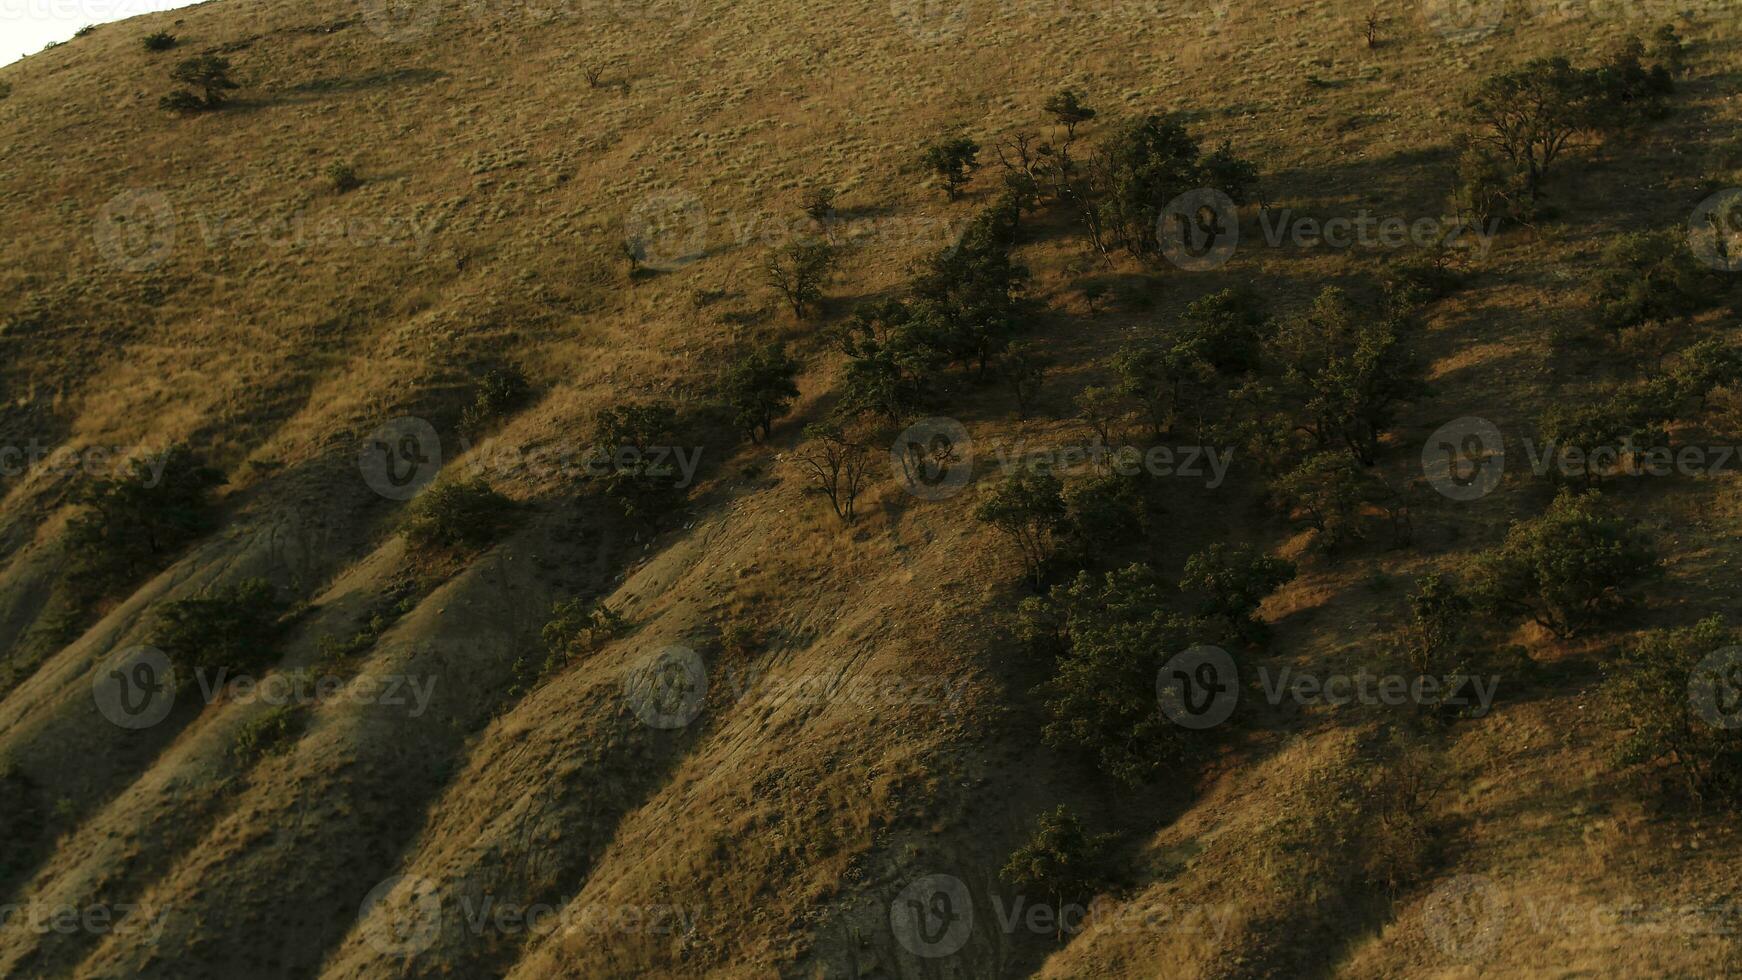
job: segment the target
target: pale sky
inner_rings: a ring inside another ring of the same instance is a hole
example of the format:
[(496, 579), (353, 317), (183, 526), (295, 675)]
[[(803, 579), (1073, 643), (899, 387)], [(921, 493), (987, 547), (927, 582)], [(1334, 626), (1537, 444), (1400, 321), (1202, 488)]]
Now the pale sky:
[(28, 54), (36, 53), (52, 42), (69, 40), (80, 27), (92, 24), (102, 24), (146, 13), (191, 5), (194, 0), (0, 0), (0, 65), (9, 64)]

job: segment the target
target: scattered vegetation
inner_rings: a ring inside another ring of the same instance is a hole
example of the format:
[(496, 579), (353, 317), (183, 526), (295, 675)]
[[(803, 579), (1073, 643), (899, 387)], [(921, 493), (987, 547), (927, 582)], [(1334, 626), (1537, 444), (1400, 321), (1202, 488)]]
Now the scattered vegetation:
[(302, 734), (308, 722), (308, 712), (302, 705), (288, 704), (275, 707), (249, 720), (238, 730), (230, 752), (239, 767), (245, 768), (262, 757), (279, 753), (289, 748)]

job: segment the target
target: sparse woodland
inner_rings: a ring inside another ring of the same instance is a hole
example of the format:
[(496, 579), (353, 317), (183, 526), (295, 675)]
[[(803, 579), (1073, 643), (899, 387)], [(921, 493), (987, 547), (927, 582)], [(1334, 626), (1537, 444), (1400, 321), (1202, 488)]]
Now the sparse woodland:
[(1733, 970), (1742, 778), (1742, 483), (1741, 30), (1732, 11), (1520, 12), (1469, 24), (1415, 4), (1119, 5), (1093, 11), (753, 0), (721, 9), (657, 0), (638, 13), (351, 9), (321, 1), (248, 11), (223, 1), (112, 23), (0, 69), (0, 214), (12, 235), (0, 283), (0, 908), (125, 910), (132, 928), (0, 929), (0, 974), (26, 976), (1718, 976)]

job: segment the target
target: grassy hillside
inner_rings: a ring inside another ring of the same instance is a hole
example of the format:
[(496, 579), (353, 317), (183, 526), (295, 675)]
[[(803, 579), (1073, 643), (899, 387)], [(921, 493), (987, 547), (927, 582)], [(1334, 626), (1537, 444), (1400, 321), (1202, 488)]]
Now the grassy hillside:
[[(1735, 14), (1714, 5), (1379, 3), (1369, 10), (1328, 2), (727, 3), (511, 4), (220, 0), (112, 24), (0, 71), (0, 450), (0, 556), (0, 974), (79, 977), (1724, 975), (1741, 962), (1735, 804), (1687, 789), (1677, 760), (1628, 761), (1617, 665), (1654, 631), (1742, 613), (1741, 460), (1689, 474), (1601, 480), (1604, 512), (1631, 521), (1661, 561), (1626, 606), (1565, 637), (1520, 615), (1466, 614), (1495, 700), (1483, 713), (1264, 698), (1271, 677), (1382, 670), (1421, 576), (1471, 577), (1472, 563), (1581, 479), (1531, 474), (1527, 447), (1549, 414), (1684, 364), (1691, 343), (1739, 344), (1733, 271), (1700, 280), (1712, 301), (1625, 331), (1606, 328), (1598, 278), (1621, 235), (1686, 228), (1703, 199), (1742, 183)], [(975, 516), (1008, 459), (1088, 442), (1078, 395), (1117, 384), (1118, 354), (1224, 289), (1243, 288), (1283, 323), (1333, 285), (1373, 310), (1400, 269), (1440, 254), (1416, 245), (1338, 248), (1270, 230), (1362, 214), (1449, 229), (1464, 95), (1488, 75), (1552, 54), (1585, 66), (1673, 21), (1688, 56), (1664, 118), (1580, 139), (1555, 166), (1541, 213), (1450, 250), (1458, 286), (1415, 310), (1411, 344), (1429, 389), (1400, 403), (1361, 470), (1404, 495), (1351, 508), (1362, 536), (1332, 549), (1308, 506), (1277, 505), (1288, 467), (1185, 423), (1158, 439), (1125, 404), (1121, 441), (1224, 450), (1226, 473), (1147, 480), (1147, 524), (1087, 556), (1059, 553), (1032, 578), (1011, 538)], [(1008, 360), (939, 367), (930, 415), (958, 423), (973, 443), (962, 493), (905, 485), (890, 448), (909, 418), (867, 424), (867, 481), (848, 524), (811, 487), (816, 430), (849, 400), (839, 334), (866, 305), (902, 296), (1000, 195), (999, 146), (1021, 131), (1061, 139), (1046, 100), (1067, 87), (1098, 111), (1073, 137), (1083, 160), (1140, 116), (1175, 112), (1206, 153), (1223, 144), (1259, 170), (1232, 258), (1204, 272), (1090, 245), (1073, 206), (1046, 197), (1021, 215), (1010, 256), (1025, 268), (1019, 339), (1051, 362), (1031, 406), (1013, 396)], [(1041, 590), (1144, 562), (1170, 612), (1189, 612), (1188, 559), (1221, 542), (1293, 562), (1294, 576), (1263, 595), (1258, 632), (1210, 636), (1241, 663), (1240, 713), (1133, 784), (1044, 734), (1057, 663), (1038, 653), (1019, 610)], [(584, 466), (601, 411), (658, 402), (674, 407), (684, 486), (641, 513)], [(92, 489), (176, 445), (222, 475), (170, 534), (128, 517), (91, 543)], [(1061, 804), (1101, 843), (1095, 873), (1067, 896), (1022, 887), (1000, 872)], [(772, 342), (797, 358), (796, 396), (753, 441), (719, 404), (723, 371), (749, 345)], [(1436, 492), (1430, 444), (1446, 423), (1475, 416), (1505, 436), (1506, 474), (1477, 500)], [(765, 279), (770, 253), (823, 232), (838, 242), (837, 265), (814, 308), (797, 317)], [(1739, 394), (1720, 384), (1661, 434), (1675, 448), (1736, 445)], [(224, 57), (238, 86), (215, 112), (165, 112), (177, 63)], [(137, 690), (169, 656), (249, 664), (241, 684)], [(976, 140), (980, 166), (953, 200), (920, 157), (946, 132)], [(432, 492), (480, 477), (502, 500), (452, 521), (430, 518)], [(199, 603), (257, 580), (269, 585), (274, 608)], [(527, 391), (483, 413), (478, 392), (513, 375)], [(801, 210), (814, 188), (837, 192), (824, 228)], [(163, 624), (176, 612), (197, 618), (180, 647)], [(1072, 901), (1090, 911), (1065, 929), (1047, 917)], [(419, 533), (431, 526), (480, 530), (457, 543)], [(574, 628), (595, 602), (621, 619)]]

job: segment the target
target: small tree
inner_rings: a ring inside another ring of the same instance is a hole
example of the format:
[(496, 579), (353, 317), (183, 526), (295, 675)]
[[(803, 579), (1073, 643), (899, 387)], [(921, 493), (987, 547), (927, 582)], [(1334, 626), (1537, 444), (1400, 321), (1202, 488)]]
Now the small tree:
[(270, 583), (255, 578), (201, 595), (164, 604), (157, 612), (150, 643), (162, 650), (175, 668), (180, 683), (191, 682), (196, 672), (256, 673), (271, 663), (283, 607)]
[(807, 237), (791, 240), (770, 253), (764, 264), (765, 281), (788, 303), (796, 320), (805, 320), (808, 311), (822, 299), (823, 289), (831, 277), (837, 260), (836, 248), (825, 240)]
[(1429, 575), (1417, 579), (1415, 588), (1408, 598), (1408, 619), (1386, 637), (1385, 646), (1390, 656), (1417, 676), (1449, 677), (1463, 674), (1470, 669), (1473, 655), (1466, 641), (1476, 612), (1474, 605), (1449, 576)]
[(1072, 584), (1053, 588), (1046, 599), (1024, 604), (1024, 633), (1042, 650), (1056, 653), (1054, 675), (1035, 691), (1044, 701), (1047, 720), (1042, 731), (1043, 741), (1056, 749), (1086, 753), (1101, 771), (1131, 787), (1159, 775), (1189, 770), (1206, 734), (1175, 724), (1157, 709), (1157, 676), (1169, 657), (1199, 640), (1201, 625), (1167, 610), (1170, 590), (1148, 566), (1133, 565), (1097, 578), (1082, 572)]
[(733, 412), (735, 424), (753, 441), (769, 436), (774, 420), (785, 414), (799, 394), (795, 379), (800, 364), (786, 352), (783, 345), (771, 343), (742, 354), (729, 365), (722, 386), (722, 393)]
[(1084, 104), (1076, 90), (1064, 89), (1049, 97), (1042, 108), (1066, 129), (1066, 141), (1074, 140), (1076, 127), (1081, 124), (1093, 119), (1096, 115), (1096, 110)]
[(1025, 341), (1010, 344), (1006, 349), (1003, 357), (1004, 373), (1011, 385), (1017, 404), (1019, 419), (1027, 419), (1030, 411), (1038, 399), (1047, 372), (1053, 364), (1052, 359), (1040, 352), (1034, 344)]
[(979, 165), (977, 158), (980, 147), (975, 141), (964, 136), (956, 136), (943, 139), (925, 149), (922, 162), (942, 181), (948, 199), (954, 201), (961, 197), (961, 191)]
[[(195, 89), (203, 96), (198, 103), (199, 107), (206, 110), (214, 110), (222, 107), (227, 100), (226, 92), (241, 87), (229, 77), (230, 63), (227, 59), (213, 55), (203, 55), (180, 62), (172, 71), (170, 76), (172, 80)], [(180, 104), (187, 104), (184, 99)]]
[(1738, 649), (1738, 637), (1717, 615), (1688, 628), (1653, 632), (1628, 647), (1606, 670), (1613, 718), (1627, 734), (1618, 754), (1623, 765), (1667, 761), (1681, 777), (1690, 796), (1697, 800), (1742, 801), (1742, 727), (1725, 727), (1719, 722), (1742, 707), (1735, 700), (1742, 687), (1742, 657), (1719, 656), (1718, 667), (1731, 673), (1696, 683), (1695, 671), (1713, 652)]
[(1311, 527), (1319, 533), (1315, 544), (1327, 551), (1364, 536), (1358, 520), (1368, 492), (1366, 477), (1354, 460), (1344, 453), (1327, 451), (1312, 454), (1273, 484), (1273, 491), (1285, 509), (1304, 512)]
[(816, 187), (807, 192), (802, 203), (802, 209), (807, 216), (820, 227), (827, 228), (836, 216), (835, 200), (836, 190), (826, 187)]
[(1382, 433), (1389, 428), (1401, 406), (1429, 393), (1424, 368), (1410, 347), (1416, 325), (1406, 311), (1361, 309), (1342, 289), (1327, 286), (1308, 311), (1282, 321), (1266, 345), (1273, 360), (1281, 366), (1283, 394), (1298, 403), (1298, 426), (1312, 435), (1320, 449), (1340, 443), (1364, 466), (1375, 462)]
[(1296, 568), (1293, 562), (1260, 552), (1248, 546), (1234, 546), (1216, 543), (1190, 557), (1185, 566), (1181, 587), (1202, 594), (1199, 615), (1219, 618), (1251, 642), (1262, 642), (1268, 630), (1254, 615), (1264, 598), (1295, 577)]
[(1091, 835), (1085, 830), (1078, 819), (1066, 806), (1060, 805), (1054, 810), (1041, 814), (1034, 833), (1025, 844), (1012, 853), (1000, 873), (1002, 879), (1018, 889), (1036, 889), (1051, 899), (1058, 928), (1055, 939), (1062, 938), (1064, 925), (1063, 911), (1067, 903), (1085, 902), (1090, 893), (1102, 886), (1101, 862), (1115, 838), (1113, 834)]
[(1111, 445), (1115, 439), (1115, 428), (1128, 413), (1129, 404), (1124, 395), (1113, 389), (1102, 386), (1088, 386), (1078, 392), (1073, 401), (1077, 418), (1083, 422), (1101, 445)]
[(1598, 96), (1591, 75), (1572, 67), (1564, 57), (1532, 60), (1521, 68), (1493, 75), (1483, 81), (1465, 101), (1466, 116), (1479, 127), (1474, 139), (1503, 157), (1523, 179), (1522, 191), (1530, 203), (1536, 202), (1543, 181), (1576, 138), (1594, 127), (1593, 106)]
[(621, 406), (603, 410), (595, 419), (590, 468), (603, 485), (603, 491), (630, 519), (653, 522), (677, 509), (688, 493), (683, 473), (673, 464), (681, 441), (676, 408), (665, 401)]
[(812, 491), (826, 496), (839, 520), (850, 524), (856, 520), (856, 502), (868, 480), (871, 463), (870, 453), (862, 442), (850, 436), (838, 422), (830, 422), (808, 424), (804, 431), (808, 443), (797, 455), (798, 463), (811, 475)]
[(1502, 545), (1477, 557), (1471, 568), (1470, 593), (1479, 608), (1491, 614), (1523, 614), (1561, 638), (1571, 637), (1603, 614), (1627, 603), (1629, 589), (1657, 573), (1660, 565), (1654, 551), (1630, 520), (1601, 513), (1601, 495), (1593, 489), (1580, 496), (1563, 489), (1541, 517), (1512, 524)]
[(1046, 564), (1052, 554), (1052, 537), (1063, 526), (1066, 514), (1062, 483), (1047, 469), (1019, 467), (1013, 470), (987, 496), (975, 510), (975, 519), (990, 525), (1011, 537), (1018, 545), (1028, 577), (1038, 589), (1042, 584)]

